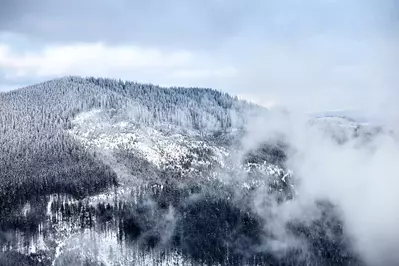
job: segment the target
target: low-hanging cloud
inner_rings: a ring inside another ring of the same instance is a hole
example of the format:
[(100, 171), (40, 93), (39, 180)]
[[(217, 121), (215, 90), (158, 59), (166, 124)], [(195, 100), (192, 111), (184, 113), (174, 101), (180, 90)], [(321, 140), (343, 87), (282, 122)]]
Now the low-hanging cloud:
[[(312, 210), (311, 206), (318, 200), (327, 200), (338, 207), (343, 220), (344, 231), (352, 241), (352, 249), (369, 265), (398, 265), (399, 257), (396, 251), (399, 244), (399, 175), (396, 160), (399, 156), (399, 143), (393, 134), (385, 131), (381, 132), (368, 142), (361, 142), (357, 139), (351, 139), (347, 142), (339, 144), (330, 136), (318, 128), (309, 124), (307, 117), (295, 115), (270, 115), (259, 118), (254, 122), (258, 127), (249, 127), (248, 135), (243, 140), (243, 145), (251, 149), (274, 136), (281, 136), (289, 145), (287, 167), (293, 170), (298, 181), (296, 189), (298, 194), (291, 203), (280, 205), (272, 205), (274, 216), (272, 228), (279, 236), (280, 246), (267, 246), (266, 248), (284, 249), (283, 243), (292, 246), (298, 244), (299, 239), (294, 238), (284, 230), (284, 225), (295, 219), (305, 220), (318, 215), (314, 213), (309, 215)], [(256, 213), (269, 215), (271, 206), (262, 207), (262, 203), (268, 195), (264, 193), (258, 193), (254, 203)], [(385, 125), (384, 129), (397, 127), (390, 125)]]

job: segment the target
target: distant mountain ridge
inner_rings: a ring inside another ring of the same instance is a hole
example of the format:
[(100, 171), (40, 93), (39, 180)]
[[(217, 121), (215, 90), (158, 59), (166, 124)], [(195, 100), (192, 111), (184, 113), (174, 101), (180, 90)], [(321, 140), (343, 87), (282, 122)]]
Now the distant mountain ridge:
[(356, 123), (367, 124), (371, 123), (376, 124), (379, 122), (376, 119), (367, 114), (363, 111), (359, 109), (341, 109), (339, 110), (329, 110), (312, 113), (311, 115), (313, 118), (328, 117), (337, 117), (344, 118), (350, 120), (358, 122)]

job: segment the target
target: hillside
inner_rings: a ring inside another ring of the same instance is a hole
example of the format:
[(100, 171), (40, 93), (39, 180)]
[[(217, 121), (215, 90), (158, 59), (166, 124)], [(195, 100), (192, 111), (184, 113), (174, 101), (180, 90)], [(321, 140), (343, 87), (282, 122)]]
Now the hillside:
[[(282, 224), (276, 223), (281, 216), (273, 210), (283, 210), (296, 195), (294, 173), (285, 167), (289, 145), (281, 141), (267, 141), (249, 149), (241, 141), (246, 134), (248, 121), (269, 111), (216, 90), (196, 88), (164, 88), (154, 85), (98, 78), (65, 77), (6, 93), (0, 94), (0, 244), (0, 264), (11, 260), (14, 265), (163, 265), (187, 264), (232, 265), (335, 265), (356, 265), (360, 263), (355, 254), (349, 250), (350, 241), (344, 234), (341, 223), (333, 205), (323, 201), (317, 203), (318, 213), (311, 222), (293, 221)], [(301, 240), (302, 244), (282, 239), (279, 230), (284, 230), (284, 238)]]
[[(176, 128), (194, 131), (198, 134), (210, 134), (222, 130), (229, 130), (239, 117), (238, 112), (247, 105), (223, 94), (212, 90), (161, 89), (155, 86), (101, 79), (84, 79), (76, 77), (66, 77), (0, 95), (0, 141), (1, 177), (5, 191), (12, 193), (9, 187), (14, 187), (13, 182), (18, 184), (16, 191), (23, 192), (27, 186), (38, 195), (67, 192), (79, 197), (93, 193), (93, 182), (98, 183), (95, 189), (100, 190), (115, 182), (115, 175), (107, 167), (97, 163), (94, 154), (90, 154), (78, 144), (66, 131), (71, 128), (72, 120), (79, 114), (98, 109), (107, 110), (132, 121), (137, 125), (148, 126), (165, 130)], [(79, 176), (96, 176), (94, 181)], [(24, 203), (26, 196), (18, 195), (19, 199)]]

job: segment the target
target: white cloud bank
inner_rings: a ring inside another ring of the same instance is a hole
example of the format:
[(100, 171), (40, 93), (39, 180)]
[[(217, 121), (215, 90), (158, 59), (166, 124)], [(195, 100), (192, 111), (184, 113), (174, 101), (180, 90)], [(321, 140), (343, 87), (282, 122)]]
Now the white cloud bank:
[(12, 50), (10, 45), (0, 43), (0, 67), (5, 73), (6, 79), (15, 80), (34, 77), (40, 79), (44, 79), (67, 75), (96, 76), (119, 78), (162, 84), (205, 86), (207, 80), (217, 78), (227, 78), (235, 76), (237, 71), (233, 66), (221, 64), (207, 56), (186, 51), (162, 51), (157, 49), (126, 45), (111, 46), (100, 43), (79, 43), (70, 45), (48, 46), (38, 51), (18, 53)]
[[(272, 229), (276, 232), (289, 221), (297, 219), (307, 221), (313, 218), (316, 214), (308, 215), (315, 200), (326, 199), (336, 205), (343, 221), (343, 229), (346, 236), (350, 238), (354, 250), (369, 266), (380, 265), (399, 265), (399, 255), (397, 251), (399, 244), (399, 171), (397, 160), (399, 156), (399, 140), (396, 134), (381, 133), (366, 143), (353, 139), (344, 144), (339, 144), (327, 134), (315, 127), (309, 125), (307, 117), (294, 114), (289, 115), (273, 114), (259, 117), (250, 123), (248, 134), (243, 140), (242, 145), (248, 149), (257, 147), (262, 143), (282, 134), (291, 148), (288, 153), (289, 159), (286, 164), (295, 174), (299, 181), (296, 185), (298, 195), (294, 200), (286, 204), (275, 206), (276, 220), (272, 225)], [(265, 206), (266, 210), (262, 208), (261, 202), (269, 196), (266, 192), (257, 197), (254, 205), (261, 208), (256, 210), (260, 213), (269, 213), (270, 204)], [(279, 235), (281, 242), (292, 241), (286, 238), (285, 231)], [(390, 125), (397, 132), (398, 124)]]

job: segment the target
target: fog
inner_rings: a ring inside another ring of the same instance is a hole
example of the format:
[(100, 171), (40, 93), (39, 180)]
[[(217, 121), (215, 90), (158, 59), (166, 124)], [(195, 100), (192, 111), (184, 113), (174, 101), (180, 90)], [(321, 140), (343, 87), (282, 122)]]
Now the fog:
[[(289, 236), (283, 226), (294, 219), (305, 221), (317, 217), (317, 211), (314, 207), (316, 201), (324, 199), (329, 201), (337, 207), (343, 220), (344, 231), (351, 240), (353, 250), (369, 265), (399, 265), (399, 256), (396, 251), (399, 244), (399, 177), (396, 160), (399, 156), (399, 145), (393, 134), (383, 131), (367, 142), (352, 138), (344, 143), (339, 144), (330, 135), (316, 127), (309, 124), (309, 117), (293, 114), (278, 114), (274, 113), (264, 116), (260, 116), (250, 122), (247, 135), (243, 139), (243, 146), (250, 149), (278, 136), (289, 144), (288, 159), (285, 166), (294, 172), (297, 179), (296, 189), (297, 195), (292, 201), (282, 205), (275, 204), (273, 212), (275, 221), (268, 228), (279, 234), (279, 242), (272, 248), (282, 251), (287, 246), (297, 245), (299, 240)], [(259, 191), (255, 198), (254, 207), (258, 214), (270, 215), (270, 205), (262, 205), (268, 195)], [(395, 128), (393, 124), (386, 124), (385, 128)], [(271, 249), (270, 245), (264, 248)]]

